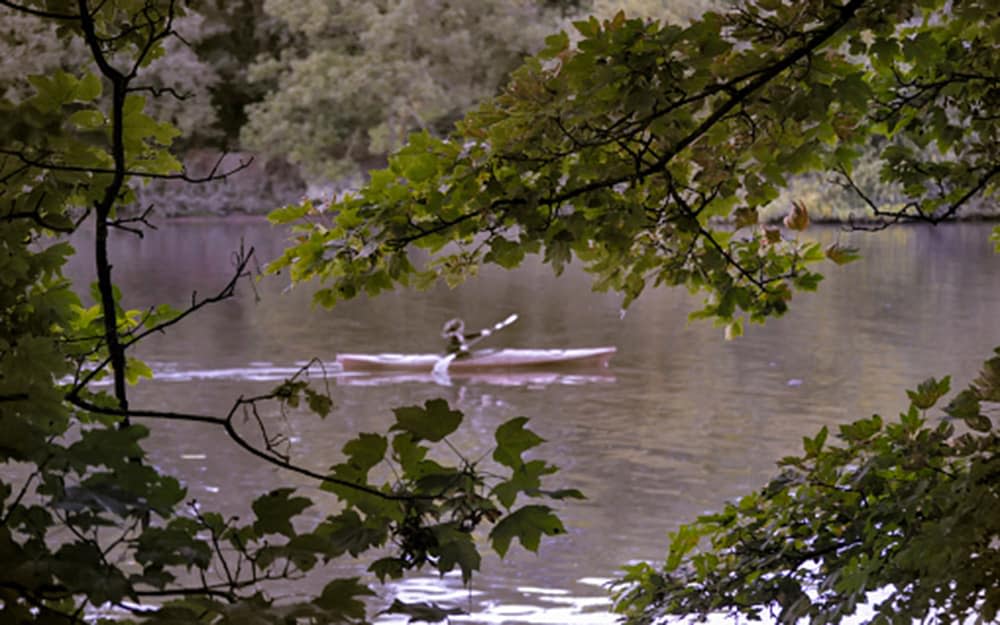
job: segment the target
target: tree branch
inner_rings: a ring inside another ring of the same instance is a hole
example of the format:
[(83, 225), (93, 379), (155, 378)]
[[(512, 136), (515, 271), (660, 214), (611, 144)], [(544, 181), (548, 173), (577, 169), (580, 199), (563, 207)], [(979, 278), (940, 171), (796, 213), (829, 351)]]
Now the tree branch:
[[(229, 154), (225, 153), (219, 158), (209, 174), (202, 177), (192, 177), (185, 172), (178, 174), (163, 174), (125, 169), (121, 170), (123, 176), (144, 179), (180, 180), (188, 183), (199, 184), (223, 180), (249, 167), (255, 161), (253, 156), (246, 160), (240, 159), (239, 164), (226, 171), (219, 173), (220, 163)], [(30, 158), (20, 151), (0, 148), (0, 153), (18, 158), (25, 165), (45, 170), (95, 174), (115, 174), (119, 172), (116, 168), (106, 168), (85, 166), (56, 164)]]
[(79, 408), (98, 414), (128, 418), (142, 418), (194, 422), (221, 427), (237, 445), (252, 455), (273, 465), (320, 482), (338, 485), (391, 501), (433, 500), (436, 495), (416, 495), (387, 493), (371, 487), (319, 473), (307, 468), (296, 465), (257, 448), (248, 441), (238, 432), (233, 424), (234, 417), (242, 407), (251, 406), (260, 401), (271, 400), (279, 397), (277, 392), (248, 398), (239, 397), (234, 403), (229, 413), (224, 417), (175, 412), (146, 410), (129, 410), (100, 406), (78, 396), (67, 397), (67, 401)]
[[(246, 269), (254, 252), (254, 247), (247, 251), (241, 246), (235, 257), (236, 261), (236, 267), (230, 280), (214, 295), (200, 300), (196, 300), (197, 293), (192, 294), (192, 302), (190, 306), (181, 312), (177, 316), (145, 329), (127, 340), (120, 343), (123, 352), (148, 336), (155, 333), (160, 333), (204, 307), (227, 300), (235, 295), (235, 287), (240, 279), (250, 276)], [(79, 397), (79, 393), (106, 367), (113, 362), (110, 355), (87, 373), (84, 378), (76, 382), (66, 397), (70, 401)]]
[(79, 222), (70, 226), (64, 226), (56, 225), (46, 221), (42, 215), (42, 209), (41, 207), (46, 195), (43, 191), (39, 196), (34, 209), (26, 211), (15, 211), (14, 207), (16, 203), (16, 199), (11, 201), (11, 208), (7, 213), (3, 215), (3, 220), (11, 222), (17, 219), (28, 219), (34, 222), (39, 226), (45, 229), (66, 234), (74, 233), (79, 224)]
[(837, 183), (841, 186), (851, 191), (871, 210), (873, 216), (887, 218), (887, 220), (875, 226), (862, 226), (849, 221), (850, 229), (872, 231), (885, 229), (891, 225), (904, 221), (929, 223), (935, 225), (952, 218), (967, 203), (987, 186), (996, 176), (1000, 175), (1000, 163), (993, 166), (980, 176), (976, 183), (942, 211), (936, 211), (932, 213), (923, 210), (919, 202), (915, 200), (908, 202), (900, 209), (892, 211), (883, 210), (871, 197), (862, 190), (849, 173), (842, 165), (836, 169), (843, 180)]

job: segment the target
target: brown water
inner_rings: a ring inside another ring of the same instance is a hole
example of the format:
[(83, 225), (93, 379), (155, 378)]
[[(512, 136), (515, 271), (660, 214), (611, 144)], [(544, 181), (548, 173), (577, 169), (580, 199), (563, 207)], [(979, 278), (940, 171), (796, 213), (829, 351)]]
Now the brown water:
[[(453, 442), (476, 458), (489, 448), (493, 428), (520, 414), (548, 441), (538, 453), (563, 468), (549, 484), (582, 489), (589, 499), (561, 506), (569, 535), (546, 541), (537, 556), (515, 548), (504, 562), (488, 556), (468, 592), (455, 577), (419, 576), (383, 590), (410, 600), (456, 601), (473, 614), (455, 621), (482, 623), (612, 623), (601, 582), (613, 576), (620, 565), (636, 559), (661, 560), (668, 530), (761, 484), (774, 470), (774, 460), (799, 450), (801, 437), (825, 425), (879, 413), (892, 416), (905, 406), (904, 390), (930, 375), (954, 374), (954, 386), (966, 384), (1000, 339), (1000, 257), (992, 253), (986, 225), (968, 224), (936, 228), (897, 228), (875, 235), (816, 229), (811, 236), (859, 246), (866, 258), (845, 268), (827, 267), (828, 276), (817, 294), (796, 294), (789, 315), (748, 329), (747, 337), (728, 343), (711, 324), (686, 320), (699, 301), (681, 289), (649, 291), (622, 316), (617, 295), (591, 293), (587, 274), (572, 266), (560, 279), (534, 261), (511, 273), (487, 268), (477, 280), (453, 291), (399, 292), (347, 303), (332, 311), (311, 308), (308, 286), (287, 291), (283, 278), (265, 278), (254, 290), (244, 283), (237, 298), (207, 310), (164, 338), (151, 339), (139, 352), (164, 378), (138, 386), (132, 405), (214, 414), (225, 414), (234, 398), (267, 390), (282, 373), (315, 356), (331, 362), (338, 351), (437, 351), (439, 326), (447, 317), (463, 316), (471, 327), (484, 327), (516, 311), (521, 320), (492, 339), (493, 346), (550, 347), (616, 345), (620, 351), (604, 375), (495, 383), (488, 381), (355, 385), (330, 373), (337, 411), (325, 420), (293, 414), (286, 424), (296, 462), (321, 471), (339, 460), (338, 450), (351, 433), (382, 428), (391, 422), (391, 408), (442, 396), (467, 413), (466, 426)], [(263, 262), (281, 251), (284, 234), (259, 221), (170, 222), (143, 240), (119, 235), (114, 246), (115, 279), (124, 290), (128, 308), (163, 302), (182, 307), (194, 291), (209, 295), (228, 279), (231, 254), (243, 238)], [(221, 433), (186, 423), (155, 424), (151, 454), (158, 465), (185, 478), (191, 495), (208, 507), (245, 515), (248, 497), (289, 481), (300, 485), (328, 511), (334, 504), (313, 485), (260, 463), (233, 446)], [(85, 283), (92, 269), (77, 262), (71, 273)], [(364, 569), (347, 561), (338, 572)]]

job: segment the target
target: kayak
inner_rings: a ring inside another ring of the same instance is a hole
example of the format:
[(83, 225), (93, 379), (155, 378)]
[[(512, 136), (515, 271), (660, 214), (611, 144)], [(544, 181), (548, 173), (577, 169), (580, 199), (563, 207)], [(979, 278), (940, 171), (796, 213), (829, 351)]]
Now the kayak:
[(338, 385), (371, 387), (407, 384), (435, 384), (447, 386), (468, 384), (492, 386), (516, 387), (576, 386), (616, 382), (616, 377), (602, 369), (579, 367), (563, 367), (561, 371), (538, 369), (469, 371), (461, 372), (447, 372), (444, 377), (429, 371), (354, 371), (344, 372), (333, 377)]
[[(472, 351), (469, 355), (453, 359), (448, 366), (448, 372), (503, 371), (533, 369), (558, 369), (570, 367), (607, 367), (610, 359), (616, 352), (616, 347), (598, 347), (592, 348), (558, 349), (488, 349)], [(443, 356), (435, 354), (411, 354), (383, 353), (379, 354), (339, 354), (336, 361), (344, 371), (399, 371), (430, 372)]]

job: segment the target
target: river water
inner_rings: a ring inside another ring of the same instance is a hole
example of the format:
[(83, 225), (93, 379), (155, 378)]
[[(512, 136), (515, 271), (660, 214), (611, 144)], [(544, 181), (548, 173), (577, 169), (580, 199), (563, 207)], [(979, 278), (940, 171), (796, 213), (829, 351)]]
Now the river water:
[[(1000, 256), (992, 254), (988, 224), (963, 224), (934, 228), (898, 227), (875, 235), (814, 227), (809, 236), (859, 247), (865, 258), (847, 267), (828, 266), (818, 294), (796, 294), (789, 313), (729, 343), (711, 323), (686, 321), (700, 300), (681, 289), (649, 291), (622, 314), (618, 295), (591, 292), (587, 275), (574, 263), (561, 278), (531, 259), (515, 272), (486, 268), (477, 279), (455, 290), (401, 291), (346, 303), (331, 311), (311, 307), (309, 285), (290, 289), (282, 276), (241, 283), (237, 297), (200, 312), (191, 321), (143, 344), (138, 352), (161, 376), (134, 389), (132, 406), (223, 415), (236, 397), (266, 391), (283, 375), (314, 356), (332, 364), (337, 352), (438, 351), (438, 328), (448, 317), (462, 316), (472, 328), (485, 327), (516, 311), (521, 319), (491, 339), (493, 346), (547, 347), (618, 346), (610, 368), (568, 376), (456, 380), (449, 387), (425, 382), (363, 384), (328, 367), (336, 411), (324, 421), (301, 413), (271, 422), (290, 436), (294, 461), (320, 471), (340, 460), (339, 449), (352, 433), (382, 429), (392, 422), (391, 409), (441, 396), (466, 413), (466, 424), (451, 440), (474, 459), (489, 450), (492, 431), (505, 420), (522, 414), (547, 441), (536, 454), (562, 467), (548, 485), (582, 489), (589, 499), (558, 506), (569, 534), (544, 541), (537, 556), (515, 547), (503, 562), (489, 555), (469, 590), (456, 577), (418, 576), (383, 589), (385, 597), (455, 603), (471, 613), (455, 623), (613, 623), (603, 585), (625, 563), (641, 559), (659, 561), (665, 556), (669, 530), (763, 483), (775, 471), (774, 460), (800, 450), (801, 438), (826, 425), (880, 413), (892, 417), (906, 405), (905, 390), (928, 376), (954, 375), (953, 389), (967, 383), (1000, 340)], [(232, 252), (244, 241), (263, 263), (279, 254), (287, 234), (258, 220), (169, 221), (142, 240), (120, 233), (113, 244), (114, 277), (125, 293), (125, 307), (139, 308), (163, 301), (182, 308), (195, 292), (210, 295), (230, 278)], [(313, 484), (263, 464), (232, 445), (222, 433), (187, 423), (155, 423), (149, 450), (157, 465), (185, 479), (190, 495), (206, 507), (248, 516), (248, 498), (290, 481), (317, 499), (316, 517), (334, 509), (334, 503)], [(92, 277), (92, 268), (76, 258), (69, 273), (84, 286)], [(365, 565), (346, 561), (335, 572), (361, 574)]]

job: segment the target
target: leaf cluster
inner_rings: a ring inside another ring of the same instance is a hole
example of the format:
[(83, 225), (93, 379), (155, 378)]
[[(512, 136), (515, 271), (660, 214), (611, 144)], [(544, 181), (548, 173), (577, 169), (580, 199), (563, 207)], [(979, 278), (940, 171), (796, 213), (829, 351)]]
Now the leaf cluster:
[(1000, 553), (996, 539), (1000, 514), (1000, 437), (989, 413), (1000, 398), (1000, 349), (986, 362), (979, 378), (944, 405), (942, 419), (929, 420), (928, 414), (950, 390), (950, 378), (929, 379), (908, 393), (911, 404), (896, 422), (876, 416), (839, 427), (837, 444), (830, 444), (827, 427), (803, 440), (804, 454), (781, 460), (782, 473), (761, 489), (726, 506), (722, 512), (702, 516), (671, 534), (669, 555), (659, 568), (645, 563), (629, 567), (617, 584), (616, 608), (631, 623), (652, 623), (668, 614), (738, 613), (754, 619), (769, 611), (780, 622), (839, 623), (869, 601), (877, 623), (911, 622), (929, 615), (944, 622), (961, 622), (974, 615), (991, 622), (1000, 610), (1000, 593), (995, 582), (1000, 571)]

